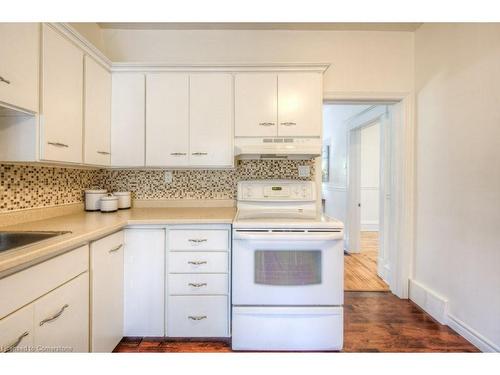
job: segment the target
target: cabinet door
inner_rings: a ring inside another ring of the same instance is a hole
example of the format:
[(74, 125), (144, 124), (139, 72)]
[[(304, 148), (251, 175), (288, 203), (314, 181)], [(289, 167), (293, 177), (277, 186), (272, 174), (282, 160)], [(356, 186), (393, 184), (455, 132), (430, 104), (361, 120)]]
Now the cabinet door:
[(36, 23), (0, 23), (0, 49), (2, 52), (0, 60), (0, 101), (10, 105), (34, 112), (38, 112), (38, 89), (39, 55), (39, 44), (40, 40), (39, 35), (40, 25)]
[(42, 76), (42, 112), (43, 116), (42, 125), (42, 159), (47, 160), (78, 163), (82, 163), (83, 103), (83, 52), (62, 35), (48, 25), (43, 25)]
[(165, 306), (165, 233), (164, 229), (126, 229), (125, 234), (125, 266), (124, 314), (124, 336), (164, 336)]
[(209, 166), (220, 167), (233, 165), (233, 101), (232, 78), (230, 74), (207, 73), (203, 74), (194, 74), (190, 76), (190, 166)]
[(117, 166), (132, 167), (145, 165), (145, 78), (143, 73), (116, 73), (112, 75), (112, 120), (111, 143), (111, 160), (112, 166)]
[(116, 233), (94, 242), (90, 244), (91, 258), (91, 309), (92, 307), (91, 315), (92, 319), (91, 348), (91, 352), (112, 352), (123, 336), (123, 310), (124, 254), (123, 246), (124, 242), (124, 238), (123, 231)]
[(34, 311), (33, 304), (31, 304), (0, 320), (0, 353), (9, 352), (29, 351), (31, 346), (33, 348), (33, 338), (34, 340), (33, 327)]
[(101, 165), (106, 166), (110, 165), (110, 150), (111, 146), (110, 142), (111, 122), (111, 75), (108, 71), (89, 56), (85, 56), (85, 85), (84, 132), (85, 136), (84, 145), (84, 164)]
[(269, 136), (273, 137), (277, 135), (277, 75), (270, 73), (240, 73), (235, 76), (235, 136), (249, 136), (260, 137)]
[(88, 352), (89, 344), (89, 284), (88, 271), (75, 278), (34, 302), (34, 329), (35, 337), (34, 344), (42, 351), (58, 350), (62, 351), (81, 352)]
[(278, 75), (278, 122), (279, 120), (278, 133), (279, 136), (321, 136), (322, 116), (322, 75), (319, 73), (283, 73)]
[(164, 73), (148, 74), (146, 80), (146, 166), (186, 166), (189, 162), (189, 78), (188, 74)]

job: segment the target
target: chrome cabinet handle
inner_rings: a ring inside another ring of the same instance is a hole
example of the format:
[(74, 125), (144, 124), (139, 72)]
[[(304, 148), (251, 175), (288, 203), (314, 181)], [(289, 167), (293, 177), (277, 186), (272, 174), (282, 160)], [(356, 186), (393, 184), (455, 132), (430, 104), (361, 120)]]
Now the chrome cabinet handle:
[(15, 342), (7, 346), (5, 350), (3, 351), (4, 353), (11, 352), (20, 344), (24, 337), (28, 336), (29, 334), (29, 332), (27, 331), (25, 332), (19, 336)]
[(293, 126), (298, 125), (294, 122), (281, 122), (281, 125), (286, 126)]
[(259, 125), (262, 126), (273, 126), (276, 124), (273, 122), (260, 122)]
[(65, 305), (61, 307), (60, 311), (55, 314), (52, 316), (43, 320), (39, 323), (39, 326), (41, 326), (45, 324), (53, 321), (60, 317), (64, 310), (70, 306), (67, 304), (65, 304)]
[(4, 82), (4, 83), (8, 84), (12, 83), (10, 81), (1, 76), (0, 77), (0, 82)]
[(174, 153), (170, 153), (170, 155), (175, 156), (183, 156), (187, 155), (186, 153), (178, 152), (172, 152)]
[(207, 319), (207, 316), (205, 315), (201, 316), (188, 316), (188, 320), (189, 319), (197, 321), (205, 319)]
[(188, 239), (189, 242), (198, 243), (208, 242), (207, 241), (207, 239)]
[(206, 152), (195, 152), (193, 153), (192, 154), (192, 155), (197, 156), (204, 156), (209, 154)]
[(207, 286), (207, 283), (189, 283), (188, 285), (192, 287), (198, 288)]
[(57, 142), (46, 142), (50, 145), (62, 147), (66, 147), (66, 148), (70, 146), (68, 145), (63, 143)]
[(201, 265), (206, 264), (209, 262), (205, 261), (189, 261), (186, 263), (193, 265)]
[(110, 152), (105, 151), (101, 151), (97, 150), (98, 155), (99, 154), (106, 155), (110, 155)]
[(111, 249), (107, 252), (112, 253), (113, 253), (119, 250), (123, 247), (123, 244), (120, 244), (120, 245), (116, 247)]

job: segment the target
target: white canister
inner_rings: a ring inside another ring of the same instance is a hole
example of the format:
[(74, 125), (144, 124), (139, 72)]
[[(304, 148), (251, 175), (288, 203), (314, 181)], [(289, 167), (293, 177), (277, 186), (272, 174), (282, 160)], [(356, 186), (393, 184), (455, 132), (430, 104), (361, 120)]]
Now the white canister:
[(101, 198), (100, 204), (100, 208), (101, 212), (116, 212), (118, 209), (118, 197), (112, 196), (114, 195), (109, 194), (108, 196), (105, 196)]
[(127, 209), (131, 207), (131, 193), (129, 192), (114, 192), (113, 195), (117, 197), (118, 197), (118, 208), (121, 209)]
[(106, 196), (107, 194), (107, 190), (97, 189), (91, 190), (93, 189), (88, 189), (90, 190), (85, 190), (85, 210), (88, 211), (99, 211), (100, 209), (100, 202), (101, 198)]

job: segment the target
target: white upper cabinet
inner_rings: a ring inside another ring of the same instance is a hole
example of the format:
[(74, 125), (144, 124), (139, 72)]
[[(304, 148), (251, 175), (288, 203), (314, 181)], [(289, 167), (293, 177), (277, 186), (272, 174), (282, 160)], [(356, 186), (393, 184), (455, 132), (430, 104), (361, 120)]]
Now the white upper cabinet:
[(146, 166), (171, 166), (176, 167), (189, 165), (189, 75), (180, 73), (154, 73), (146, 75)]
[(287, 73), (238, 73), (235, 77), (235, 137), (274, 137), (279, 136), (302, 137), (321, 137), (322, 105), (322, 74), (318, 72), (303, 73), (297, 72)]
[(88, 164), (105, 166), (110, 165), (110, 154), (111, 142), (110, 138), (111, 126), (111, 74), (91, 57), (85, 55), (85, 78), (84, 123), (84, 163)]
[(0, 23), (0, 48), (1, 52), (0, 63), (0, 102), (9, 105), (33, 112), (38, 112), (39, 51), (40, 29), (40, 24), (34, 23)]
[(75, 45), (48, 25), (43, 25), (42, 72), (42, 104), (41, 111), (43, 115), (41, 145), (41, 159), (45, 160), (78, 163), (82, 163), (83, 103), (83, 52)]
[(202, 73), (190, 75), (190, 166), (227, 167), (233, 165), (233, 75), (221, 73)]
[(145, 77), (143, 73), (115, 73), (112, 77), (112, 109), (111, 154), (111, 162), (112, 166), (137, 167), (145, 165)]
[(277, 132), (277, 75), (272, 73), (243, 73), (235, 75), (235, 136), (276, 136)]
[(278, 136), (320, 136), (322, 123), (322, 75), (319, 73), (280, 73), (278, 76), (278, 119), (279, 123), (278, 128)]

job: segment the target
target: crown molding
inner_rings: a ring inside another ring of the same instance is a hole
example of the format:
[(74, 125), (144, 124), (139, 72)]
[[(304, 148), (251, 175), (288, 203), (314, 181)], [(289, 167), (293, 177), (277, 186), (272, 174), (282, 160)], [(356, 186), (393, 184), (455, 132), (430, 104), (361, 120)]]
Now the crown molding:
[(274, 72), (292, 71), (315, 72), (324, 73), (330, 67), (330, 63), (286, 63), (230, 64), (180, 64), (158, 63), (136, 62), (113, 62), (111, 69), (114, 72), (203, 72), (243, 72), (247, 71)]
[(87, 39), (74, 28), (67, 23), (49, 23), (51, 26), (63, 34), (83, 50), (86, 54), (90, 56), (108, 70), (111, 70), (112, 65), (112, 61), (102, 52)]

